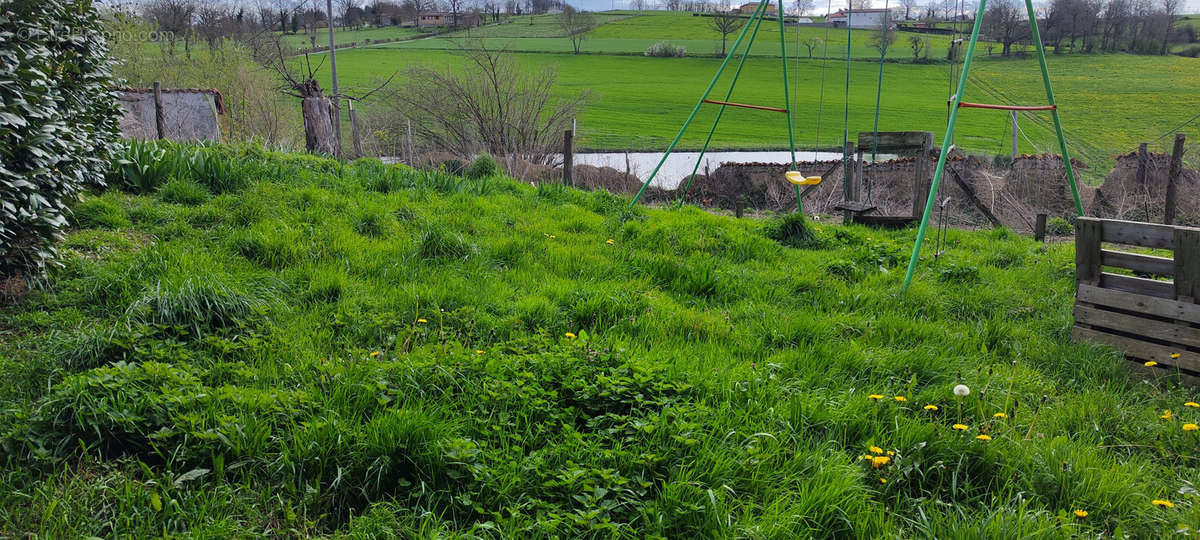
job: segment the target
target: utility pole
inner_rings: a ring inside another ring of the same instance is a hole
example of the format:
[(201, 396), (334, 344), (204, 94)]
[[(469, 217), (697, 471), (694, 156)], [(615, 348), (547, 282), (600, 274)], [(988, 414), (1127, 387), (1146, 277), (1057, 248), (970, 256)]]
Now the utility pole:
[(334, 23), (334, 18), (332, 8), (332, 0), (326, 0), (327, 4), (327, 22), (329, 34), (329, 52), (332, 83), (332, 102), (333, 124), (335, 140), (335, 154), (340, 157), (342, 154), (342, 134), (340, 120), (340, 99), (335, 52)]

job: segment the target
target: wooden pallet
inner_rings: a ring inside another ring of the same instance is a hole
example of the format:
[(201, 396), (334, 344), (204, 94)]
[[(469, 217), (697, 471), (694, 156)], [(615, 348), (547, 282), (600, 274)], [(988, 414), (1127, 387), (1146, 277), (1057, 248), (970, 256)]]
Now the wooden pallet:
[[(1200, 375), (1200, 304), (1195, 303), (1200, 296), (1200, 229), (1147, 223), (1080, 217), (1076, 225), (1076, 295), (1073, 335), (1076, 339), (1108, 344), (1141, 363), (1152, 361), (1157, 362), (1157, 368), (1181, 371), (1189, 375)], [(1172, 250), (1173, 258), (1163, 257), (1104, 248), (1106, 243)], [(1135, 275), (1105, 271), (1106, 268), (1131, 270)]]

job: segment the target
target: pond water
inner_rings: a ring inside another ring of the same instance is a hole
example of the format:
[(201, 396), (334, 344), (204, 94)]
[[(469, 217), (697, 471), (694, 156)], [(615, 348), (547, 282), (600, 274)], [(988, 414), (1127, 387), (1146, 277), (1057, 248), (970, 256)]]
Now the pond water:
[[(656, 152), (642, 152), (620, 153), (581, 153), (574, 156), (575, 165), (585, 164), (600, 167), (610, 167), (622, 172), (626, 171), (626, 156), (628, 156), (630, 173), (643, 181), (651, 174), (663, 154)], [(791, 162), (790, 151), (720, 151), (705, 153), (696, 174), (704, 174), (706, 165), (710, 171), (715, 171), (724, 162), (753, 163), (770, 163), (787, 164)], [(690, 174), (695, 166), (699, 152), (675, 152), (670, 155), (652, 182), (653, 186), (666, 189), (673, 189)], [(843, 154), (834, 152), (796, 151), (797, 161), (814, 161), (840, 160)], [(879, 155), (880, 160), (893, 158), (893, 156)]]

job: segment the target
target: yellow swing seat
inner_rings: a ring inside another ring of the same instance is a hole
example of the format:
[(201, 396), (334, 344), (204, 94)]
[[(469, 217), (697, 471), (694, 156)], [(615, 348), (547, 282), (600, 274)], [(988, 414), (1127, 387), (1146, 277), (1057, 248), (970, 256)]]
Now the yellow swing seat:
[(819, 185), (822, 181), (822, 176), (804, 176), (800, 171), (787, 171), (785, 174), (787, 181), (795, 185), (801, 186), (814, 185)]

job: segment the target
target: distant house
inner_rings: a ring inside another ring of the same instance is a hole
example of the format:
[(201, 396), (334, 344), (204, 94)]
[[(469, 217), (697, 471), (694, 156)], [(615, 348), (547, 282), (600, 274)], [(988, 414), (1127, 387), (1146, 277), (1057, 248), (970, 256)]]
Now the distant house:
[(457, 13), (457, 22), (454, 14), (446, 12), (428, 12), (421, 15), (418, 20), (417, 25), (422, 28), (449, 27), (471, 27), (478, 26), (481, 22), (481, 18), (478, 13), (470, 12)]
[[(736, 12), (745, 15), (750, 15), (754, 13), (760, 3), (757, 2), (743, 4), (733, 10)], [(765, 15), (775, 15), (778, 13), (777, 8), (774, 4), (768, 4), (765, 11)]]
[(836, 27), (847, 27), (865, 29), (877, 29), (882, 27), (885, 21), (890, 19), (886, 16), (890, 10), (884, 9), (856, 9), (854, 10), (840, 10), (830, 15), (826, 20), (827, 24)]

